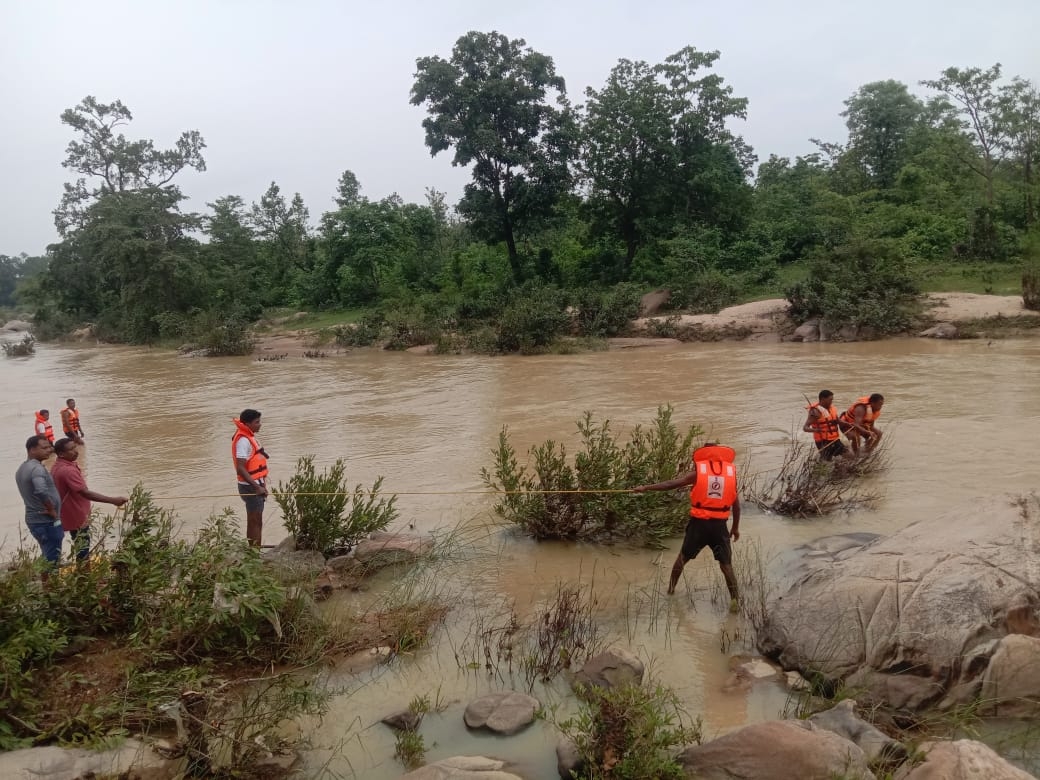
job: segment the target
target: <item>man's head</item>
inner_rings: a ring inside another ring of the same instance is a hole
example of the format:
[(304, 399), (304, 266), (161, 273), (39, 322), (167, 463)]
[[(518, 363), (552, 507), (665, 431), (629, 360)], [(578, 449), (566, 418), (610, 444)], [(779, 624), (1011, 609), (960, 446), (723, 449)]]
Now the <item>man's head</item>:
[(870, 395), (868, 400), (871, 407), (874, 412), (879, 412), (882, 408), (885, 400), (883, 395), (879, 393), (875, 393)]
[(66, 402), (67, 408), (71, 409), (69, 410), (74, 410), (76, 406), (75, 400), (72, 398), (68, 398)]
[(820, 391), (818, 395), (819, 405), (825, 409), (829, 409), (833, 402), (833, 392), (825, 389)]
[(45, 409), (41, 409), (40, 411), (39, 409), (39, 414), (42, 419), (47, 420), (49, 419), (49, 410)]
[(26, 442), (26, 448), (29, 459), (34, 459), (41, 462), (47, 459), (54, 451), (53, 445), (45, 435), (36, 435), (29, 438)]
[(254, 433), (259, 431), (261, 427), (261, 412), (253, 409), (244, 409), (240, 415), (239, 420), (254, 432)]
[(54, 443), (53, 447), (54, 451), (59, 459), (72, 462), (78, 459), (78, 449), (76, 444), (71, 438), (61, 438)]

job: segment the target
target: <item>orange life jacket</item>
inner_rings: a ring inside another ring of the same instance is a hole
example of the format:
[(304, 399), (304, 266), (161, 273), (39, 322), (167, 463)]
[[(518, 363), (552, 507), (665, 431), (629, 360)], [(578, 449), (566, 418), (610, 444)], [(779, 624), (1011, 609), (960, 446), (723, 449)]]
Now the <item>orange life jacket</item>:
[(814, 418), (810, 424), (815, 442), (829, 442), (841, 438), (838, 425), (839, 415), (833, 405), (828, 408), (822, 407), (818, 401), (807, 406), (810, 411), (818, 408), (822, 415)]
[(246, 470), (254, 481), (263, 483), (268, 475), (267, 457), (258, 443), (252, 430), (245, 424), (238, 420), (234, 420), (237, 430), (232, 439), (231, 451), (233, 463), (239, 483), (247, 484), (238, 473), (237, 464), (237, 459), (235, 454), (238, 441), (242, 438), (248, 439), (252, 447), (253, 452), (246, 462)]
[(880, 409), (876, 414), (870, 404), (869, 396), (859, 397), (842, 415), (840, 419), (844, 422), (849, 423), (855, 422), (855, 410), (857, 406), (864, 406), (864, 414), (862, 422), (862, 426), (868, 429), (872, 428), (874, 423), (881, 413)]
[(734, 464), (735, 452), (732, 448), (720, 445), (709, 445), (698, 448), (693, 454), (694, 467), (697, 477), (690, 493), (690, 516), (699, 519), (728, 519), (732, 506), (737, 501), (736, 469)]
[[(53, 431), (53, 427), (49, 421), (43, 418), (39, 412), (36, 412), (35, 417), (35, 423), (34, 430), (37, 435), (45, 435), (52, 444), (55, 440), (55, 436)], [(41, 423), (44, 427), (42, 431), (40, 429)]]
[(80, 434), (81, 430), (79, 422), (79, 411), (67, 407), (62, 410), (61, 415), (65, 434)]

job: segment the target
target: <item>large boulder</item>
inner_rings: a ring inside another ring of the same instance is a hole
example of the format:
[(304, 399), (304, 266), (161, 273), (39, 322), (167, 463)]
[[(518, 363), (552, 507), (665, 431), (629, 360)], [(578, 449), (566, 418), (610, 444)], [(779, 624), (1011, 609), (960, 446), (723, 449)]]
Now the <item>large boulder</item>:
[(921, 337), (941, 339), (956, 339), (959, 335), (957, 326), (953, 323), (949, 322), (941, 322), (917, 334)]
[(820, 323), (818, 319), (811, 319), (798, 326), (791, 335), (789, 340), (799, 342), (813, 342), (820, 341)]
[(403, 775), (399, 780), (524, 780), (517, 775), (504, 771), (505, 762), (481, 756), (458, 756), (438, 761)]
[(516, 692), (497, 692), (478, 698), (469, 704), (464, 713), (464, 720), (468, 728), (477, 729), (486, 729), (501, 735), (512, 735), (524, 729), (534, 721), (535, 714), (540, 706), (538, 700), (528, 695)]
[(0, 329), (6, 332), (26, 332), (30, 331), (32, 326), (30, 322), (22, 320), (13, 319), (6, 322)]
[(587, 660), (574, 676), (573, 684), (575, 688), (596, 686), (607, 689), (622, 687), (626, 685), (639, 685), (642, 681), (645, 668), (643, 662), (631, 652), (619, 647), (613, 647)]
[(919, 750), (925, 754), (924, 761), (913, 765), (904, 765), (894, 775), (895, 780), (1035, 780), (1034, 776), (1012, 765), (984, 744), (971, 740), (959, 740), (951, 742), (924, 743)]
[(858, 746), (830, 731), (822, 729), (806, 721), (786, 720), (753, 724), (702, 745), (689, 747), (680, 754), (679, 761), (688, 777), (707, 780), (831, 780), (838, 777), (848, 780), (874, 780), (866, 756)]
[(918, 709), (937, 704), (944, 707), (969, 702), (978, 696), (991, 658), (1003, 637), (1015, 633), (1040, 634), (1040, 567), (1035, 566), (1040, 550), (1040, 501), (1002, 496), (977, 501), (950, 515), (918, 521), (893, 536), (850, 551), (840, 559), (818, 559), (785, 593), (768, 604), (766, 621), (759, 635), (759, 648), (783, 666), (825, 683), (844, 681), (866, 690), (870, 698), (898, 708)]
[(434, 543), (432, 537), (412, 534), (378, 532), (357, 544), (350, 554), (357, 565), (367, 574), (395, 564), (412, 564), (433, 551)]

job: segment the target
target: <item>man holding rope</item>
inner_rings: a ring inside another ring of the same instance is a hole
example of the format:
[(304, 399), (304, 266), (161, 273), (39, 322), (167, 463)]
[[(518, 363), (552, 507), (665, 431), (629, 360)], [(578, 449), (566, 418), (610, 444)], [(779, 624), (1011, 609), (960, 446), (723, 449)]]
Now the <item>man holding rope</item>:
[(244, 409), (235, 423), (237, 429), (232, 439), (232, 452), (238, 484), (238, 492), (246, 506), (246, 537), (250, 545), (260, 548), (262, 533), (262, 518), (267, 494), (266, 482), (268, 474), (267, 454), (254, 436), (261, 429), (261, 413), (253, 409)]

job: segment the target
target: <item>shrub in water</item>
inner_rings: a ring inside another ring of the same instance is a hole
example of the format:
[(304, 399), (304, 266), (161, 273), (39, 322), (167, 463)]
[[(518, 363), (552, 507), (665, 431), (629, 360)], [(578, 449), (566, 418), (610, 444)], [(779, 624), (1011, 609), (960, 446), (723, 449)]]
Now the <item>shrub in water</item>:
[(286, 529), (295, 536), (298, 548), (317, 550), (328, 556), (345, 553), (362, 538), (374, 531), (383, 530), (397, 517), (396, 496), (384, 498), (379, 495), (383, 479), (377, 479), (370, 490), (364, 490), (360, 484), (351, 489), (345, 484), (345, 463), (340, 459), (319, 474), (315, 469), (312, 455), (298, 459), (295, 474), (285, 483), (280, 482), (272, 493), (283, 513)]
[(623, 444), (611, 430), (609, 420), (597, 424), (588, 411), (577, 424), (582, 446), (571, 462), (563, 445), (551, 440), (531, 448), (527, 454), (533, 465), (520, 467), (506, 428), (500, 434), (498, 447), (493, 452), (495, 466), (481, 471), (485, 486), (506, 493), (495, 506), (496, 514), (538, 539), (625, 539), (652, 546), (660, 546), (665, 538), (681, 531), (687, 519), (673, 495), (657, 492), (639, 494), (600, 491), (624, 491), (639, 484), (669, 479), (688, 470), (694, 440), (704, 432), (694, 424), (681, 434), (672, 419), (672, 408), (660, 407), (650, 428), (637, 426)]

